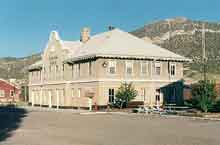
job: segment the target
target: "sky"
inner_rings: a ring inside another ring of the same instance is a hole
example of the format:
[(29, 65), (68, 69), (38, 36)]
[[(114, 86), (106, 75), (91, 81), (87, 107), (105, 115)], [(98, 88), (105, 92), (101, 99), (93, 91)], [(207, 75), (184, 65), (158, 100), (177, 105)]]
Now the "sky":
[(77, 40), (80, 36), (80, 30), (84, 27), (90, 27), (93, 35), (107, 30), (108, 26), (111, 25), (126, 31), (132, 31), (148, 23), (168, 18), (178, 17), (181, 16), (196, 20), (202, 20), (220, 22), (220, 0), (0, 0), (0, 57), (22, 57), (34, 54), (43, 51), (48, 40), (49, 35), (52, 30), (57, 30), (60, 34), (62, 40)]

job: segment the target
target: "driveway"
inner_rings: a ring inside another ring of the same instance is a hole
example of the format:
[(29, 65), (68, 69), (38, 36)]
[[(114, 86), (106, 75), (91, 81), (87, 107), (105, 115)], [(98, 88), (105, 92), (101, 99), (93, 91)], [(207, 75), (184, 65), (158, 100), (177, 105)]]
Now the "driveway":
[(10, 136), (5, 137), (5, 139), (0, 142), (3, 145), (220, 145), (220, 122), (203, 120), (197, 120), (178, 118), (166, 118), (157, 116), (137, 115), (104, 114), (93, 114), (81, 115), (68, 111), (61, 112), (35, 111), (27, 112), (23, 118), (21, 118), (20, 124), (13, 130), (11, 130)]

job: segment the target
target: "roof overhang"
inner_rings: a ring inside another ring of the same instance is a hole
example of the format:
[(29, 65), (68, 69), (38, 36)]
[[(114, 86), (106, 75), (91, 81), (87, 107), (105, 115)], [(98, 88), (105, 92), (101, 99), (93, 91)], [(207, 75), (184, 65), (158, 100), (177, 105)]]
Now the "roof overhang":
[(88, 55), (80, 56), (68, 59), (63, 62), (66, 63), (75, 63), (79, 61), (83, 61), (97, 58), (106, 58), (123, 59), (129, 59), (140, 60), (144, 60), (161, 61), (168, 61), (185, 62), (190, 62), (193, 60), (183, 57), (178, 58), (170, 57), (164, 57), (148, 56), (142, 56), (126, 55), (122, 55), (124, 56), (119, 55), (115, 55), (99, 54), (91, 54), (93, 55)]
[(34, 71), (38, 71), (42, 70), (42, 66), (31, 66), (28, 70), (29, 72)]

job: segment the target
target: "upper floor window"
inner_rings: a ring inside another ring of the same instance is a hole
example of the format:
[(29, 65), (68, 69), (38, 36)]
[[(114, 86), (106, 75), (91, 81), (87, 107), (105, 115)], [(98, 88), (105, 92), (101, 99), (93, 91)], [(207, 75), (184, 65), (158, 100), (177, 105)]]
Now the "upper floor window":
[(62, 69), (61, 67), (62, 71), (61, 75), (63, 76), (61, 76), (63, 80), (64, 78), (65, 66), (65, 64), (62, 64)]
[(126, 63), (126, 74), (131, 75), (133, 72), (133, 62), (129, 61), (127, 62)]
[(71, 65), (72, 79), (74, 76), (74, 65)]
[[(74, 77), (79, 77), (80, 75), (80, 64), (73, 64), (73, 68), (72, 68), (74, 72)], [(72, 73), (72, 75), (73, 75), (73, 74)]]
[(171, 76), (175, 76), (176, 74), (176, 65), (174, 64), (170, 64), (170, 74)]
[(80, 76), (80, 71), (81, 67), (79, 63), (78, 65), (78, 76)]
[(89, 68), (88, 69), (90, 77), (92, 74), (92, 62), (89, 62), (88, 66)]
[(142, 75), (146, 75), (148, 71), (148, 63), (146, 62), (142, 62), (141, 65), (141, 73)]
[(156, 75), (160, 75), (161, 73), (161, 63), (160, 62), (156, 62), (155, 65), (155, 73)]
[(116, 61), (109, 61), (108, 70), (109, 73), (111, 74), (115, 74), (116, 72)]

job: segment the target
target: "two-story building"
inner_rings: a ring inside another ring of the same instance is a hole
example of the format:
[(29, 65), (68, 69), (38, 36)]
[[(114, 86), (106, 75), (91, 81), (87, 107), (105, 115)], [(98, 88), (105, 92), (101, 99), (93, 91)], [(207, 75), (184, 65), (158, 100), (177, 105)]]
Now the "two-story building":
[(48, 43), (42, 55), (42, 60), (33, 65), (29, 69), (29, 91), (30, 93), (29, 102), (35, 105), (54, 107), (88, 107), (92, 104), (100, 107), (104, 107), (108, 104), (114, 102), (116, 93), (122, 82), (132, 82), (135, 88), (138, 92), (138, 95), (134, 101), (138, 101), (151, 106), (158, 104), (162, 105), (164, 103), (175, 103), (179, 105), (183, 104), (182, 78), (183, 80), (183, 63), (190, 60), (183, 57), (158, 46), (147, 42), (119, 29), (115, 29), (102, 33), (90, 36), (90, 28), (84, 28), (81, 33), (80, 41), (65, 41), (61, 39), (56, 31), (51, 32)]

